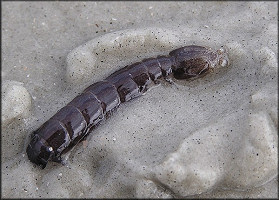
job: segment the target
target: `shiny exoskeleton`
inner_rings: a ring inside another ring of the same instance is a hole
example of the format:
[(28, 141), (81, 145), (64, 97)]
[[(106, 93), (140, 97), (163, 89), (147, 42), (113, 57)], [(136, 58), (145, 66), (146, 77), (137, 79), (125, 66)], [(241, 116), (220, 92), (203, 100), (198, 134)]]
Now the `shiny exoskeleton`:
[(27, 154), (31, 162), (40, 165), (44, 168), (49, 160), (57, 162), (61, 162), (61, 155), (70, 149), (88, 135), (94, 127), (107, 117), (122, 103), (142, 95), (153, 85), (159, 83), (160, 78), (168, 78), (171, 76), (176, 79), (190, 79), (200, 77), (206, 74), (219, 65), (224, 67), (228, 65), (228, 57), (226, 51), (222, 48), (216, 51), (211, 50), (211, 48), (191, 45), (171, 51), (168, 56), (160, 56), (156, 58), (150, 58), (123, 68), (113, 73), (103, 81), (97, 82), (87, 88), (79, 95), (59, 111), (32, 134), (32, 138), (30, 143), (27, 148)]

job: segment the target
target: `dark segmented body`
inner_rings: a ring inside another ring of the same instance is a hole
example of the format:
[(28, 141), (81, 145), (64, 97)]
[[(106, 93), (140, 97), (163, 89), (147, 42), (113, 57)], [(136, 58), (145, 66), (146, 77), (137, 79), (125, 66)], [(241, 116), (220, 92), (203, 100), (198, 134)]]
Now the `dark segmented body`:
[(115, 72), (104, 80), (93, 84), (87, 88), (46, 122), (37, 130), (33, 133), (31, 141), (27, 148), (27, 153), (30, 160), (44, 168), (50, 159), (57, 162), (61, 162), (61, 154), (69, 150), (80, 141), (101, 121), (107, 117), (122, 103), (142, 95), (148, 90), (152, 83), (158, 84), (160, 78), (172, 75), (177, 79), (186, 79), (198, 77), (205, 74), (218, 65), (225, 66), (229, 63), (226, 52), (222, 49), (215, 52), (209, 48), (198, 46), (186, 46), (173, 51), (167, 56), (159, 56), (156, 58), (150, 58), (123, 68)]

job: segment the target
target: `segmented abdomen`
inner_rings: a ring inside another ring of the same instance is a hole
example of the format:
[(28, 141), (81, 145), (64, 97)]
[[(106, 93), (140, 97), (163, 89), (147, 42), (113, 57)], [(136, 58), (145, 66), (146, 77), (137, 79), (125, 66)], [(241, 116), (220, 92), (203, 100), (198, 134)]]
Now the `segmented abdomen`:
[(125, 102), (141, 95), (148, 90), (152, 82), (157, 83), (159, 78), (167, 76), (172, 72), (171, 67), (174, 61), (173, 61), (172, 57), (160, 56), (161, 57), (143, 60), (143, 61), (123, 68), (113, 73), (103, 81), (97, 82), (88, 87), (79, 95), (59, 111), (39, 128), (35, 133), (40, 138), (37, 140), (43, 140), (45, 145), (52, 147), (56, 157), (76, 144), (86, 135), (90, 132), (92, 128), (98, 124), (102, 120), (107, 117), (119, 106), (121, 102)]

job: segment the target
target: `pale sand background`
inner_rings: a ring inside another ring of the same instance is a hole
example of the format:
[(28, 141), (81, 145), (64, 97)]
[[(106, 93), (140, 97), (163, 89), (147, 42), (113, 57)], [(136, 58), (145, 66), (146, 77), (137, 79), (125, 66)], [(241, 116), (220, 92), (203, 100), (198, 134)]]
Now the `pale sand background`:
[[(277, 2), (77, 2), (2, 2), (2, 183), (2, 197), (10, 198), (29, 197), (77, 197), (150, 197), (191, 197), (268, 198), (277, 197), (277, 174), (278, 148), (277, 135), (278, 123), (277, 108), (278, 44), (277, 15), (278, 11)], [(205, 45), (217, 49), (223, 44), (229, 49), (231, 64), (229, 68), (221, 70), (200, 80), (189, 82), (178, 81), (176, 87), (164, 83), (150, 91), (144, 96), (124, 105), (107, 121), (93, 132), (85, 149), (81, 143), (69, 156), (67, 167), (51, 162), (44, 171), (35, 167), (28, 160), (24, 151), (27, 136), (87, 86), (105, 77), (117, 69), (145, 58), (167, 53), (174, 48), (191, 44)], [(75, 76), (68, 76), (74, 72)]]

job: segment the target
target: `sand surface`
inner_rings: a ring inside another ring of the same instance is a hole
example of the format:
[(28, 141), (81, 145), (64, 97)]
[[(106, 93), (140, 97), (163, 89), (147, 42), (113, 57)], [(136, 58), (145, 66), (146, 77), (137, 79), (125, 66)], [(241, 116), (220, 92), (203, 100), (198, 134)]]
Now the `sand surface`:
[[(274, 198), (278, 196), (278, 100), (278, 51), (277, 2), (2, 2), (2, 9), (2, 155), (2, 197), (7, 198), (174, 198), (184, 197), (201, 198)], [(228, 50), (230, 59), (229, 67), (218, 70), (204, 78), (193, 81), (175, 81), (173, 85), (164, 82), (159, 86), (152, 89), (143, 96), (120, 106), (113, 116), (92, 132), (88, 139), (74, 148), (65, 158), (68, 163), (64, 166), (50, 161), (43, 171), (28, 160), (25, 150), (30, 133), (37, 128), (90, 84), (103, 79), (116, 70), (145, 58), (166, 55), (173, 49), (192, 44), (207, 46), (217, 49), (224, 45)]]

